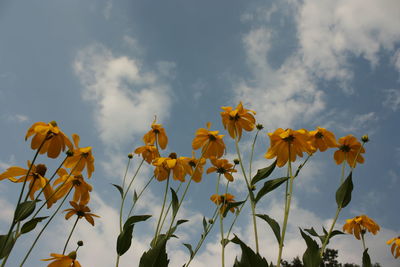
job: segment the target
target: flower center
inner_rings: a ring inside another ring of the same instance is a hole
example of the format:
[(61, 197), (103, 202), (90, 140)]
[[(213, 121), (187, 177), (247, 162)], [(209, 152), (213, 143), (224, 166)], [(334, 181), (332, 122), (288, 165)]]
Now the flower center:
[(325, 136), (320, 132), (316, 132), (318, 133), (314, 136), (317, 138), (322, 138)]
[(190, 160), (192, 161), (189, 161), (189, 165), (192, 167), (196, 167), (196, 162), (194, 160)]
[(217, 173), (224, 174), (226, 171), (227, 170), (222, 167), (218, 167), (220, 168), (217, 168)]
[(342, 145), (340, 148), (341, 151), (346, 152), (350, 152), (351, 148), (347, 145)]
[(289, 143), (293, 142), (294, 138), (295, 139), (293, 135), (289, 135), (288, 137), (283, 138), (284, 141)]
[(47, 167), (43, 164), (38, 164), (36, 167), (36, 174), (41, 175), (43, 177), (44, 177), (47, 170)]
[(177, 159), (177, 154), (173, 152), (171, 154), (170, 152), (169, 158), (173, 159)]
[(81, 181), (77, 179), (74, 179), (72, 183), (73, 183), (74, 186), (80, 186), (81, 185)]
[(85, 212), (79, 210), (78, 212), (77, 210), (77, 216), (79, 217), (83, 217), (85, 214)]
[(236, 116), (229, 116), (229, 119), (232, 120), (236, 121), (240, 119), (240, 118), (239, 114), (234, 115)]
[(210, 141), (216, 141), (217, 138), (215, 136), (211, 134), (208, 135)]

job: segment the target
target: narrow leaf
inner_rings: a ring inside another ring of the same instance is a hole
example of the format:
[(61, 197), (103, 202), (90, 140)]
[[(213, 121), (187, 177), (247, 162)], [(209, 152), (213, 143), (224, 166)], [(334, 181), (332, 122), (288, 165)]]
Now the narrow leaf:
[(256, 175), (252, 178), (251, 183), (251, 185), (255, 185), (258, 182), (270, 176), (270, 175), (273, 171), (275, 169), (276, 163), (277, 161), (275, 160), (271, 165), (265, 168), (261, 169), (258, 170)]
[(204, 232), (205, 234), (207, 231), (207, 222), (204, 216), (203, 217), (203, 222), (202, 220)]
[(256, 214), (256, 216), (266, 221), (269, 225), (273, 231), (279, 245), (281, 238), (280, 227), (277, 221), (276, 221), (267, 215), (266, 214), (260, 215), (262, 214)]
[(268, 267), (268, 264), (265, 258), (261, 257), (260, 254), (256, 253), (236, 236), (230, 241), (241, 246), (242, 253), (240, 261), (239, 262), (236, 258), (235, 260), (234, 267)]
[(240, 201), (238, 202), (229, 202), (226, 204), (226, 208), (224, 210), (223, 217), (226, 217), (227, 214), (230, 209), (233, 208), (237, 207), (244, 203), (246, 201)]
[(351, 171), (349, 175), (346, 179), (341, 185), (336, 192), (336, 201), (339, 208), (343, 208), (347, 206), (350, 203), (351, 199), (351, 195), (353, 188), (352, 176), (352, 172)]
[(362, 260), (362, 266), (365, 267), (372, 267), (371, 261), (370, 257), (368, 253), (368, 248), (364, 250)]
[(129, 225), (125, 227), (125, 224), (123, 230), (119, 235), (117, 239), (117, 253), (120, 257), (121, 256), (128, 251), (131, 245), (132, 239), (132, 234), (134, 226), (134, 223), (133, 225)]
[(25, 219), (32, 214), (35, 209), (36, 205), (36, 201), (25, 201), (27, 202), (23, 202), (18, 205), (15, 211), (15, 221), (17, 222), (21, 221)]
[(303, 255), (303, 262), (305, 267), (319, 267), (322, 261), (322, 259), (320, 255), (320, 252), (319, 247), (316, 241), (315, 241), (300, 229), (301, 234), (307, 245), (307, 249)]
[(144, 252), (140, 260), (139, 267), (167, 267), (169, 262), (168, 257), (166, 251), (166, 246), (167, 240), (166, 236), (162, 236), (160, 235), (161, 240), (157, 242), (156, 246), (155, 246), (146, 252)]
[(172, 203), (173, 217), (175, 217), (178, 211), (179, 202), (178, 199), (176, 192), (171, 188), (170, 188), (172, 196)]
[(0, 255), (0, 259), (1, 259), (7, 256), (11, 251), (15, 243), (14, 232), (11, 232), (8, 238), (7, 239), (7, 235), (0, 235), (0, 250), (2, 250)]
[(138, 222), (145, 221), (151, 217), (151, 215), (136, 215), (128, 218), (124, 224), (123, 228), (125, 229), (126, 228), (132, 226), (136, 223)]
[(138, 199), (138, 196), (136, 190), (134, 190), (133, 199), (133, 203), (136, 203)]
[(24, 234), (29, 232), (33, 230), (37, 225), (40, 222), (49, 217), (47, 216), (45, 217), (37, 217), (32, 219), (25, 223), (24, 224), (21, 229), (21, 233)]
[(121, 196), (122, 199), (123, 197), (123, 193), (124, 195), (123, 190), (124, 189), (120, 186), (116, 184), (111, 184), (115, 187), (115, 189), (116, 187), (119, 192)]
[(180, 219), (182, 220), (178, 220), (176, 224), (176, 226), (177, 226), (184, 223), (188, 222), (190, 220)]
[(282, 178), (278, 178), (271, 180), (270, 180), (264, 183), (264, 185), (259, 191), (256, 196), (255, 201), (256, 203), (264, 196), (268, 193), (272, 191), (278, 187), (283, 183), (289, 179), (289, 177), (280, 177)]
[(190, 258), (193, 258), (194, 253), (192, 248), (191, 244), (185, 243), (182, 244), (189, 250), (190, 254)]

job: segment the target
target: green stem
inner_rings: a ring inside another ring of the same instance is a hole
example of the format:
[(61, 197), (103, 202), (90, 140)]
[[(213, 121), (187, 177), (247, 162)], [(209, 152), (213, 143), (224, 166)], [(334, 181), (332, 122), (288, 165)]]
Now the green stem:
[[(124, 204), (127, 194), (128, 194), (131, 187), (142, 165), (143, 165), (144, 159), (143, 159), (139, 165), (127, 188), (124, 193), (123, 196), (121, 203), (120, 209), (119, 220), (120, 228), (120, 232), (122, 232), (122, 224), (123, 210)], [(127, 166), (127, 170), (128, 168), (129, 166)], [(129, 163), (127, 164), (129, 165)], [(125, 180), (125, 178), (123, 179)], [(125, 181), (123, 182), (125, 183)]]
[(259, 253), (259, 249), (258, 238), (257, 228), (255, 212), (255, 201), (253, 192), (252, 192), (250, 183), (246, 175), (246, 174), (242, 161), (238, 143), (238, 137), (236, 134), (235, 143), (236, 149), (243, 175), (245, 179), (246, 184), (249, 192), (251, 208), (253, 221), (253, 225), (255, 238), (256, 248), (256, 252)]
[[(167, 208), (167, 211), (166, 211), (161, 223), (158, 233), (158, 236), (162, 230), (163, 227), (166, 219), (170, 210), (172, 206), (172, 200), (171, 200)], [(182, 182), (181, 182), (178, 187), (176, 191), (177, 195), (182, 185)]]
[(77, 224), (79, 219), (80, 219), (78, 215), (77, 218), (69, 235), (65, 244), (62, 254), (64, 255), (68, 245), (70, 239), (72, 235)]
[(124, 190), (125, 186), (126, 178), (130, 165), (131, 161), (131, 156), (130, 158), (131, 154), (128, 158), (128, 162), (126, 167), (123, 179), (122, 189), (123, 188)]
[(221, 257), (222, 263), (222, 267), (225, 267), (225, 243), (224, 236), (223, 219), (223, 214), (220, 213), (219, 215), (220, 219), (220, 225), (221, 241), (222, 250)]
[(157, 243), (158, 236), (160, 224), (162, 219), (165, 206), (167, 196), (168, 192), (169, 184), (170, 177), (168, 176), (165, 188), (165, 190), (164, 194), (162, 207), (158, 221), (155, 233), (154, 241), (155, 239), (154, 245), (158, 244)]
[(257, 129), (257, 131), (252, 144), (251, 152), (250, 156), (249, 171), (249, 176), (251, 179), (252, 175), (252, 163), (254, 151), (255, 145), (258, 135), (260, 131), (260, 130)]
[(128, 218), (130, 217), (135, 206), (138, 201), (144, 192), (152, 181), (154, 180), (155, 176), (153, 175), (149, 180), (141, 191), (138, 195), (136, 201), (133, 203), (131, 208), (128, 214)]
[(365, 233), (363, 231), (361, 232), (361, 236), (364, 252), (366, 249), (365, 238), (364, 237)]
[(289, 187), (289, 191), (286, 196), (285, 207), (285, 211), (283, 224), (282, 231), (281, 239), (279, 243), (279, 250), (277, 263), (277, 267), (280, 267), (283, 248), (283, 245), (286, 231), (288, 220), (290, 209), (292, 193), (293, 193), (293, 185), (294, 177), (292, 173), (291, 156), (291, 152), (290, 145), (289, 143), (288, 150), (288, 170), (290, 178)]
[(41, 230), (35, 239), (29, 250), (25, 256), (23, 260), (20, 265), (20, 267), (24, 266), (23, 265), (26, 261), (34, 247), (39, 239), (41, 235), (52, 220), (58, 212), (62, 206), (72, 190), (72, 188), (71, 188), (66, 195), (59, 206), (50, 218), (45, 225)]

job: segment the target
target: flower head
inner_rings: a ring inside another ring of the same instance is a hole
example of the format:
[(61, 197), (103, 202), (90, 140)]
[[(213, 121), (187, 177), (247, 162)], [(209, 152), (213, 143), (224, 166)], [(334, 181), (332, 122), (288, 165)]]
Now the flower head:
[(79, 172), (77, 173), (69, 174), (66, 170), (61, 168), (57, 173), (61, 176), (55, 180), (54, 185), (61, 184), (55, 191), (54, 198), (58, 200), (65, 196), (71, 189), (74, 189), (73, 201), (85, 205), (89, 202), (90, 198), (90, 193), (92, 190), (92, 186), (85, 181), (83, 177)]
[(308, 132), (304, 129), (296, 130), (289, 129), (283, 130), (282, 128), (278, 128), (274, 133), (268, 133), (270, 140), (270, 147), (265, 155), (267, 159), (277, 158), (277, 166), (281, 167), (285, 165), (289, 158), (290, 153), (290, 159), (292, 162), (296, 160), (296, 155), (302, 157), (304, 152), (311, 153), (315, 150), (312, 146), (309, 141), (310, 137)]
[(209, 158), (213, 157), (220, 158), (223, 156), (225, 149), (225, 145), (223, 141), (223, 135), (218, 135), (219, 131), (210, 131), (209, 129), (211, 125), (210, 123), (207, 123), (207, 129), (201, 128), (196, 131), (195, 137), (192, 142), (192, 148), (195, 150), (202, 148), (202, 154), (204, 158)]
[(73, 139), (75, 147), (75, 149), (73, 149), (73, 156), (67, 158), (64, 164), (65, 167), (74, 169), (75, 170), (73, 171), (82, 172), (86, 165), (87, 175), (88, 173), (88, 178), (90, 178), (94, 170), (94, 158), (92, 154), (92, 147), (89, 147), (79, 148), (79, 144), (80, 138), (77, 134), (72, 134)]
[(231, 107), (221, 107), (225, 111), (221, 112), (222, 121), (224, 128), (228, 130), (230, 136), (234, 139), (238, 136), (238, 140), (240, 140), (242, 133), (242, 129), (248, 131), (252, 131), (255, 127), (255, 120), (254, 116), (255, 112), (251, 110), (246, 110), (243, 106), (241, 101), (235, 109)]
[(327, 150), (329, 148), (338, 147), (338, 145), (334, 134), (331, 132), (325, 129), (326, 128), (317, 127), (317, 129), (309, 132), (311, 138), (311, 142), (314, 147), (322, 152)]
[[(220, 206), (220, 213), (223, 214), (224, 214), (226, 209), (228, 205), (228, 203), (232, 203), (235, 202), (234, 198), (235, 198), (234, 196), (228, 193), (228, 194), (219, 195), (217, 194), (213, 194), (210, 198), (210, 200), (214, 202), (217, 206)], [(229, 210), (233, 213), (235, 210), (235, 208), (233, 207)]]
[[(342, 137), (338, 140), (339, 144), (339, 150), (335, 151), (334, 156), (334, 158), (337, 164), (341, 164), (345, 159), (349, 165), (354, 168), (355, 167), (357, 162), (359, 163), (363, 163), (364, 159), (361, 153), (365, 153), (365, 149), (357, 139), (357, 138), (352, 135), (348, 135), (344, 137)], [(357, 160), (356, 158), (357, 155)]]
[(26, 134), (25, 139), (26, 141), (30, 136), (34, 135), (31, 142), (31, 148), (35, 150), (39, 148), (43, 142), (42, 148), (41, 146), (39, 153), (43, 154), (47, 152), (48, 157), (55, 158), (59, 155), (61, 151), (64, 151), (66, 147), (72, 150), (72, 144), (68, 138), (58, 127), (56, 122), (54, 121), (48, 123), (40, 122), (34, 123), (28, 130)]
[(53, 258), (46, 259), (42, 259), (42, 261), (54, 261), (47, 266), (49, 267), (81, 267), (80, 263), (76, 260), (76, 256), (77, 257), (75, 250), (67, 255), (52, 253), (49, 255)]
[(91, 211), (90, 208), (88, 206), (81, 204), (79, 204), (73, 201), (68, 202), (71, 203), (69, 204), (74, 208), (70, 208), (63, 211), (68, 211), (66, 215), (65, 214), (65, 219), (69, 220), (68, 219), (73, 215), (77, 215), (79, 219), (83, 218), (84, 217), (90, 224), (94, 226), (94, 221), (93, 217), (101, 217), (99, 216), (89, 212)]
[(157, 180), (162, 181), (168, 178), (171, 171), (172, 169), (173, 174), (173, 178), (174, 180), (178, 180), (182, 182), (185, 182), (185, 177), (187, 173), (186, 173), (184, 165), (185, 164), (184, 159), (183, 157), (178, 158), (176, 154), (177, 153), (172, 153), (167, 157), (160, 157), (155, 159), (152, 164), (156, 167), (154, 171), (154, 174), (157, 179)]
[(350, 234), (354, 234), (355, 237), (359, 240), (360, 240), (360, 233), (363, 235), (366, 231), (367, 230), (373, 234), (375, 235), (380, 229), (379, 225), (374, 221), (372, 219), (365, 215), (361, 215), (355, 217), (351, 219), (347, 219), (346, 222), (343, 227), (343, 231), (344, 231)]
[(161, 124), (156, 124), (156, 118), (152, 123), (151, 127), (152, 129), (144, 135), (143, 140), (146, 145), (154, 145), (156, 141), (159, 145), (161, 149), (165, 149), (168, 143), (168, 138), (164, 129)]
[(134, 153), (137, 154), (141, 154), (144, 160), (150, 164), (155, 158), (159, 157), (159, 153), (156, 147), (157, 146), (151, 145), (144, 145), (146, 146), (142, 146), (135, 149)]
[(198, 183), (201, 181), (203, 172), (203, 167), (206, 163), (206, 159), (204, 158), (197, 159), (194, 154), (194, 152), (193, 151), (193, 155), (191, 158), (187, 157), (183, 157), (184, 165), (183, 165), (187, 174), (193, 177), (191, 179)]
[(400, 256), (400, 236), (396, 237), (395, 237), (387, 241), (387, 244), (390, 245), (391, 245), (391, 252), (394, 257), (397, 258)]
[(234, 165), (230, 163), (229, 162), (227, 159), (219, 159), (213, 158), (212, 157), (211, 162), (214, 166), (210, 167), (207, 171), (207, 175), (208, 174), (212, 172), (216, 172), (220, 174), (223, 174), (228, 181), (232, 182), (234, 179), (232, 175), (232, 172), (237, 172), (237, 170), (233, 169)]
[[(43, 192), (45, 197), (47, 201), (47, 206), (49, 209), (56, 200), (56, 198), (51, 196), (53, 195), (53, 190), (50, 184), (48, 184), (48, 179), (44, 177), (47, 170), (47, 168), (44, 164), (40, 164), (34, 165), (33, 163), (30, 172), (26, 179), (26, 182), (29, 182), (29, 196), (33, 201), (35, 192), (43, 188)], [(4, 173), (0, 174), (0, 180), (7, 179), (15, 183), (23, 183), (28, 172), (31, 163), (29, 160), (27, 164), (28, 165), (28, 169), (23, 168), (15, 166), (8, 168)]]

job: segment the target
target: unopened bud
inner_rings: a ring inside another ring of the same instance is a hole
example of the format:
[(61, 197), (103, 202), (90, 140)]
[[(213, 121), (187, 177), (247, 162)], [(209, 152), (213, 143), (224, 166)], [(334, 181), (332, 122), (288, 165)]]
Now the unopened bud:
[(239, 159), (235, 159), (233, 160), (234, 164), (238, 165), (240, 163)]
[(368, 135), (364, 135), (361, 137), (361, 141), (365, 143), (366, 143), (370, 140), (369, 139)]
[(208, 220), (209, 224), (213, 224), (214, 222), (214, 220), (212, 219), (210, 219)]
[(129, 153), (128, 156), (129, 159), (132, 159), (133, 158), (133, 154), (131, 153)]
[(256, 127), (258, 130), (261, 130), (265, 127), (261, 124), (257, 124)]
[(79, 240), (77, 243), (78, 246), (83, 246), (84, 242), (83, 244), (83, 241)]
[(54, 121), (49, 122), (49, 125), (50, 123), (53, 127), (57, 127), (57, 125), (56, 121), (52, 120)]

